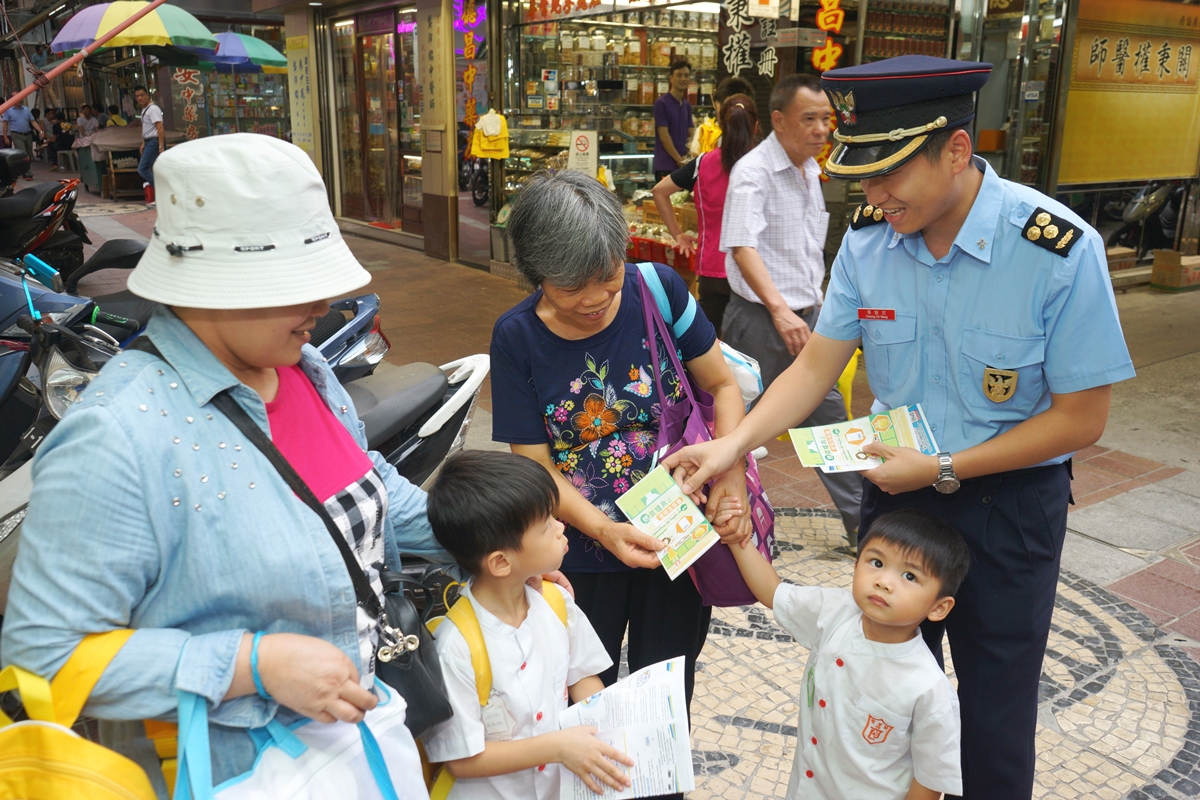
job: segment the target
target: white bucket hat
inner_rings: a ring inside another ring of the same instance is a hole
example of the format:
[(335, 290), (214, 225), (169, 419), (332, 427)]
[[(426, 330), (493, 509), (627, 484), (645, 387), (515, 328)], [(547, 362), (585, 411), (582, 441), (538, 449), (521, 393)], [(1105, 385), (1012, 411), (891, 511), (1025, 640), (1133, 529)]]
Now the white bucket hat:
[(300, 148), (267, 135), (239, 133), (197, 139), (167, 150), (154, 162), (157, 220), (151, 242), (128, 281), (128, 290), (146, 299), (174, 306), (214, 309), (248, 309), (296, 305), (347, 295), (368, 284), (371, 278), (346, 246), (331, 212), (323, 180), (310, 159)]

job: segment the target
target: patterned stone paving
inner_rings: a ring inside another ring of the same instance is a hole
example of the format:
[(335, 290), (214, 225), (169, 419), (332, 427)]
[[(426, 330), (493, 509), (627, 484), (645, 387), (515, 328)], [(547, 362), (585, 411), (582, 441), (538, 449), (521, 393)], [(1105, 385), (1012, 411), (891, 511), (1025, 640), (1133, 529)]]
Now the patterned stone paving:
[[(1200, 795), (1200, 667), (1178, 647), (1187, 640), (1159, 629), (1140, 612), (1095, 584), (1063, 573), (1042, 681), (1038, 736), (1038, 769), (1035, 798), (1180, 798)], [(694, 768), (698, 782), (692, 800), (784, 797), (793, 756), (799, 679), (807, 653), (773, 623), (772, 612), (757, 606), (715, 610), (708, 640), (699, 664), (692, 710)], [(854, 563), (841, 547), (841, 525), (831, 512), (783, 509), (776, 524), (780, 555), (776, 562), (782, 576), (794, 583), (849, 587)]]

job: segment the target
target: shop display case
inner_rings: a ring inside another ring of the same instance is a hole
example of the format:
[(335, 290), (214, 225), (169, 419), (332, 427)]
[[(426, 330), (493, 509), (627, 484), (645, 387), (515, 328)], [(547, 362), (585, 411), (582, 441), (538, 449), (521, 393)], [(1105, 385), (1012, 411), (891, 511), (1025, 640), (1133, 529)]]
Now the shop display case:
[(590, 130), (599, 133), (600, 161), (616, 184), (618, 196), (627, 203), (638, 190), (649, 190), (655, 185), (652, 161), (655, 137), (653, 103), (669, 90), (670, 63), (685, 59), (692, 67), (688, 97), (697, 125), (711, 112), (711, 97), (718, 75), (719, 4), (695, 3), (627, 10), (622, 6), (602, 5), (589, 15), (548, 21), (532, 19), (527, 6), (510, 3), (505, 10), (513, 24), (506, 25), (505, 74), (511, 76), (504, 87), (504, 109), (512, 139), (513, 156), (505, 162), (500, 202), (508, 202), (529, 174), (564, 156), (571, 130)]
[(287, 76), (270, 74), (228, 74), (212, 72), (207, 74), (208, 90), (207, 104), (211, 131), (213, 135), (237, 132), (259, 133), (287, 139), (290, 131), (290, 117), (287, 104)]
[(992, 74), (978, 96), (977, 136), (978, 150), (1001, 176), (1014, 181), (1041, 188), (1049, 185), (1050, 141), (1053, 114), (1057, 106), (1060, 26), (1054, 22), (1061, 17), (1063, 0), (1027, 0), (1023, 3), (1013, 3), (1009, 13), (990, 14), (983, 23), (982, 50), (978, 59), (995, 65)]
[(866, 7), (862, 59), (864, 63), (904, 55), (922, 55), (938, 57), (949, 57), (951, 36), (954, 18), (954, 4), (948, 0), (921, 0), (915, 3), (908, 0), (868, 0)]

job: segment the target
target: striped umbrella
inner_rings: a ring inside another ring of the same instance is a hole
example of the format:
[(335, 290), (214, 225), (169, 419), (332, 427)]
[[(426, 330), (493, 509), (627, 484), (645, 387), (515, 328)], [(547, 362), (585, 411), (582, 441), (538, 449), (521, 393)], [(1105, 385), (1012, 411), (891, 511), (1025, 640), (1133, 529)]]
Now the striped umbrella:
[[(106, 48), (133, 46), (173, 46), (189, 50), (217, 50), (218, 41), (207, 28), (188, 12), (176, 6), (163, 4), (105, 44)], [(71, 18), (51, 43), (53, 52), (72, 52), (88, 47), (98, 38), (149, 4), (138, 0), (118, 0), (114, 2), (94, 5), (83, 9)]]

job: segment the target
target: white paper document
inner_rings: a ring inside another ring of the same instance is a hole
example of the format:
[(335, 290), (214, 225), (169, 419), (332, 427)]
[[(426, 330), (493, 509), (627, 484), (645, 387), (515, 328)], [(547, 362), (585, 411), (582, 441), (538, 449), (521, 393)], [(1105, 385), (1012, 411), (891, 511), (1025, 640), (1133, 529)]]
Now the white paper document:
[(627, 753), (636, 763), (626, 771), (633, 785), (619, 792), (600, 783), (605, 790), (601, 796), (593, 793), (578, 776), (563, 769), (559, 800), (614, 800), (645, 797), (689, 791), (695, 789), (684, 687), (685, 657), (677, 657), (642, 669), (560, 714), (561, 728), (583, 725), (596, 726), (598, 738)]

